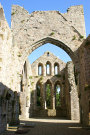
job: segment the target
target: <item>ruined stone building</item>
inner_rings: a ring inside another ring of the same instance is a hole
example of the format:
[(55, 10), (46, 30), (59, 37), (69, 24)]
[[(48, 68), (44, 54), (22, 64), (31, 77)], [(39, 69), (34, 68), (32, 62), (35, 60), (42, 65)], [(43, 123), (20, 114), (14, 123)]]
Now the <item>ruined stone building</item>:
[[(72, 62), (67, 63), (67, 64), (62, 61), (57, 57), (55, 56), (50, 52), (46, 52), (34, 62), (31, 65), (31, 69), (30, 67), (30, 63), (28, 67), (27, 60), (24, 65), (24, 69), (23, 73), (22, 80), (26, 80), (28, 83), (28, 84), (24, 81), (23, 81), (21, 85), (22, 89), (20, 93), (21, 93), (20, 99), (21, 113), (21, 117), (46, 117), (50, 116), (59, 117), (65, 117), (69, 119), (75, 120), (79, 120), (80, 119), (79, 108), (79, 101), (78, 96), (77, 85), (75, 81), (75, 75), (74, 66)], [(27, 70), (28, 72), (30, 76), (29, 76), (27, 76)], [(30, 70), (33, 73), (30, 75)], [(28, 105), (27, 107), (27, 102), (29, 103)], [(26, 115), (29, 113), (31, 115)], [(29, 107), (28, 109), (26, 108)], [(26, 69), (25, 67), (26, 65)], [(29, 87), (29, 91), (28, 89)]]
[[(44, 116), (56, 116), (56, 107), (59, 106), (60, 106), (60, 101), (61, 103), (62, 104), (64, 104), (62, 98), (63, 98), (63, 94), (62, 77), (59, 77), (63, 74), (62, 72), (64, 71), (61, 71), (65, 68), (66, 64), (58, 58), (51, 53), (49, 52), (45, 52), (43, 56), (42, 56), (33, 63), (31, 64), (32, 74), (32, 90), (33, 95), (32, 99), (33, 104), (31, 110), (33, 110), (31, 116), (37, 116), (35, 117)], [(56, 101), (56, 96), (57, 92), (61, 93), (59, 99), (58, 99), (59, 101)], [(56, 92), (56, 87), (59, 87), (59, 90), (61, 87), (61, 90), (57, 91)], [(49, 89), (51, 90), (47, 93), (47, 90)], [(51, 94), (48, 96), (50, 97), (47, 97), (47, 94)], [(59, 102), (59, 105), (57, 105), (57, 102)], [(40, 101), (39, 99), (40, 97)], [(50, 98), (48, 99), (46, 98)], [(60, 100), (61, 97), (61, 101)], [(64, 111), (64, 108), (63, 109)]]
[[(12, 125), (19, 124), (19, 117), (24, 117), (26, 118), (39, 116), (42, 117), (42, 114), (39, 112), (43, 112), (43, 116), (64, 116), (72, 120), (79, 120), (84, 125), (90, 125), (90, 34), (86, 39), (84, 16), (83, 9), (82, 5), (78, 6), (73, 6), (68, 9), (66, 13), (61, 13), (58, 11), (36, 11), (29, 14), (24, 8), (17, 5), (12, 6), (11, 28), (9, 27), (5, 17), (3, 8), (0, 4), (0, 133), (6, 130), (7, 124)], [(45, 52), (45, 54), (38, 59), (32, 64), (29, 63), (27, 59), (30, 54), (36, 49), (46, 43), (50, 43), (55, 45), (63, 49), (71, 58), (72, 62), (65, 63), (49, 52)], [(50, 97), (48, 101), (47, 94), (47, 90)], [(57, 89), (59, 89), (59, 95)]]

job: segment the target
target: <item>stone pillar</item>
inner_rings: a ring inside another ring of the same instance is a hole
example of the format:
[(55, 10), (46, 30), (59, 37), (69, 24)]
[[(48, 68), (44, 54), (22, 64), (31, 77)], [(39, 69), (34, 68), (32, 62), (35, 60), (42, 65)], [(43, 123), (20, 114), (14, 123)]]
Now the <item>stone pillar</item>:
[(40, 95), (41, 101), (40, 99), (41, 103), (41, 109), (44, 109), (44, 93), (43, 84), (41, 84), (40, 87), (41, 87), (40, 91)]
[(43, 96), (43, 109), (46, 109), (46, 89), (45, 82), (42, 86)]
[(79, 101), (77, 87), (75, 83), (74, 69), (74, 66), (72, 62), (68, 62), (67, 65), (68, 79), (70, 90), (70, 96), (71, 102), (70, 100), (71, 104), (71, 120), (80, 120), (80, 116), (79, 105)]
[(52, 76), (54, 76), (55, 75), (54, 70), (54, 63), (52, 66)]
[(7, 114), (8, 112), (7, 117), (7, 123), (9, 124), (11, 122), (12, 118), (12, 110), (13, 112), (12, 107), (12, 103), (13, 99), (11, 97), (8, 101), (8, 110)]
[(51, 109), (55, 109), (55, 94), (54, 85), (52, 83), (51, 92)]
[(0, 98), (0, 133), (4, 132), (6, 130), (7, 124), (7, 102), (5, 98), (1, 97)]
[(34, 85), (33, 88), (33, 94), (34, 98), (33, 96), (34, 103), (33, 101), (34, 105), (33, 103), (34, 106), (34, 110), (38, 109), (37, 108), (37, 94), (36, 85)]
[(10, 123), (10, 125), (18, 125), (19, 123), (19, 96), (17, 92), (14, 92), (14, 100), (12, 102), (12, 119)]
[(43, 76), (46, 76), (46, 65), (43, 65)]
[(26, 114), (26, 93), (24, 92), (20, 92), (20, 117), (25, 118)]

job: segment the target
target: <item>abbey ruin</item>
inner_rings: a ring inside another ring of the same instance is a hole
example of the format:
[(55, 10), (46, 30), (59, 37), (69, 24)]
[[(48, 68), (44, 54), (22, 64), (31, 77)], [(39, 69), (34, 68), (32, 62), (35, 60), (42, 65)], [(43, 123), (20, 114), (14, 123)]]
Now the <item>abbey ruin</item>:
[[(0, 4), (0, 133), (6, 130), (7, 124), (12, 125), (16, 125), (20, 123), (20, 118), (41, 117), (65, 117), (72, 120), (77, 120), (84, 125), (90, 126), (90, 35), (86, 38), (84, 17), (83, 8), (82, 6), (73, 6), (68, 9), (66, 13), (61, 13), (58, 11), (36, 11), (29, 14), (24, 8), (17, 5), (12, 6), (11, 28), (9, 27), (5, 17), (3, 8)], [(34, 50), (47, 43), (51, 43), (61, 48), (71, 57), (72, 61), (67, 63), (65, 63), (55, 56), (50, 52), (46, 52), (39, 58), (34, 62), (30, 64), (27, 58)], [(49, 93), (49, 100), (47, 97), (47, 90)]]

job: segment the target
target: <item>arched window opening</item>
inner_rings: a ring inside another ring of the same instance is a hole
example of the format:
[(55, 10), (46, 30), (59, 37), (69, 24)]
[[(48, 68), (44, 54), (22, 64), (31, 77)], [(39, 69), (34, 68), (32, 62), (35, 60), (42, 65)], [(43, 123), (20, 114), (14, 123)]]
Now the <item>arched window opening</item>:
[(59, 65), (60, 64), (56, 63), (54, 65), (54, 74), (57, 75), (59, 74)]
[(37, 84), (37, 106), (41, 106), (41, 85), (39, 84)]
[(50, 62), (47, 62), (46, 65), (46, 75), (51, 75), (51, 66)]
[(50, 56), (49, 52), (47, 52), (47, 56)]
[(56, 107), (57, 107), (61, 106), (60, 93), (60, 84), (56, 84), (55, 87), (55, 101)]
[(38, 75), (43, 75), (43, 68), (42, 64), (39, 64), (38, 67)]
[(48, 83), (46, 85), (46, 106), (48, 109), (51, 108), (51, 85), (52, 84)]

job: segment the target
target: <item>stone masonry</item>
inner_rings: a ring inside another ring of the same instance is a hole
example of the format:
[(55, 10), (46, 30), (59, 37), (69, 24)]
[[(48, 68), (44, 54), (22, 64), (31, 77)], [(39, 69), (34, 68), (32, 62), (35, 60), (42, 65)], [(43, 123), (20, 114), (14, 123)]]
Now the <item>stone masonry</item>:
[[(29, 76), (30, 82), (29, 84), (31, 84), (30, 87), (30, 94), (28, 91), (28, 96), (30, 96), (30, 101), (29, 99), (30, 105), (30, 117), (44, 117), (48, 116), (61, 117), (66, 117), (72, 120), (80, 120), (79, 101), (78, 96), (77, 85), (75, 84), (74, 67), (73, 63), (71, 62), (67, 63), (67, 65), (66, 67), (66, 63), (65, 63), (55, 56), (50, 52), (46, 51), (44, 54), (31, 64), (31, 68), (26, 65), (28, 71), (32, 71), (32, 75)], [(25, 96), (27, 88), (23, 88), (26, 90), (24, 91), (22, 91), (23, 97), (22, 95), (20, 96), (21, 102), (21, 107), (22, 117), (24, 117), (28, 116), (27, 113), (27, 109), (25, 108), (26, 104), (26, 99), (25, 101), (26, 94)], [(51, 99), (50, 108), (48, 109), (46, 105), (46, 86), (48, 82), (50, 83), (51, 87)], [(59, 103), (61, 100), (61, 105), (57, 107), (56, 106), (55, 86), (58, 85), (56, 84), (60, 85), (60, 96)], [(38, 106), (37, 103), (37, 87), (38, 83), (40, 86), (40, 95), (41, 101), (40, 99), (41, 105), (42, 106)], [(48, 76), (47, 71), (47, 63), (51, 64), (50, 65), (50, 73)], [(59, 73), (55, 74), (55, 67), (56, 63), (58, 66), (58, 72)], [(42, 67), (42, 72), (43, 73), (39, 74), (39, 68), (40, 64)], [(25, 70), (24, 69), (23, 76), (23, 80), (25, 79), (24, 74)], [(24, 86), (25, 86), (25, 82), (23, 81)], [(69, 96), (70, 98), (67, 97)], [(26, 78), (27, 80), (27, 77)]]
[[(22, 75), (23, 68), (28, 56), (36, 49), (46, 43), (51, 43), (61, 48), (66, 51), (66, 52), (71, 58), (74, 64), (75, 74), (75, 80), (77, 80), (77, 86), (79, 99), (80, 109), (80, 119), (82, 123), (86, 125), (90, 125), (90, 116), (89, 118), (90, 110), (90, 91), (89, 93), (90, 85), (90, 67), (89, 63), (90, 59), (89, 55), (90, 49), (90, 41), (89, 43), (90, 35), (86, 40), (85, 25), (84, 18), (83, 7), (82, 5), (78, 6), (73, 6), (68, 9), (66, 13), (63, 14), (58, 11), (38, 11), (32, 12), (30, 15), (24, 8), (17, 5), (13, 5), (12, 8), (11, 29), (9, 27), (5, 17), (3, 8), (0, 3), (0, 132), (4, 131), (5, 130), (8, 123), (10, 124), (19, 123), (19, 107), (20, 95), (22, 95), (21, 89)], [(22, 88), (23, 90), (26, 86), (27, 88), (27, 84), (26, 81), (23, 88), (23, 82), (22, 84)], [(26, 108), (29, 109), (30, 105), (27, 105)], [(32, 74), (30, 70), (30, 75)], [(27, 96), (29, 94), (26, 94), (26, 98)], [(29, 115), (29, 113), (26, 114)]]
[[(36, 117), (40, 116), (44, 117), (45, 116), (61, 116), (59, 115), (63, 116), (64, 115), (65, 117), (65, 113), (61, 113), (64, 112), (65, 112), (65, 105), (63, 105), (64, 103), (62, 99), (62, 93), (64, 93), (63, 90), (63, 86), (62, 82), (63, 82), (62, 78), (63, 74), (63, 69), (65, 68), (66, 64), (57, 57), (50, 52), (46, 51), (48, 52), (46, 52), (34, 62), (31, 65), (32, 72), (31, 81), (31, 85), (32, 83), (31, 87), (33, 95), (33, 100), (31, 104), (33, 103), (31, 110), (32, 109), (35, 111), (30, 115), (34, 116), (38, 116)], [(59, 112), (59, 114), (56, 113), (58, 113), (56, 109), (55, 104), (55, 85), (58, 84), (59, 84), (61, 89), (60, 88), (61, 96), (61, 110), (62, 112)], [(51, 105), (50, 109), (47, 109), (46, 104), (46, 86), (49, 81), (51, 85)], [(41, 95), (42, 99), (41, 104), (42, 104), (41, 108), (37, 106), (37, 91), (36, 87), (38, 83), (39, 84), (41, 85)], [(46, 66), (48, 62), (50, 65), (50, 73), (48, 76), (47, 72), (47, 70)], [(42, 74), (40, 75), (38, 74), (39, 70), (39, 64), (43, 65), (42, 66)], [(58, 74), (55, 74), (55, 64), (58, 64)], [(37, 115), (37, 111), (40, 112), (40, 114), (38, 113)], [(43, 111), (43, 113), (41, 113), (41, 109)]]

